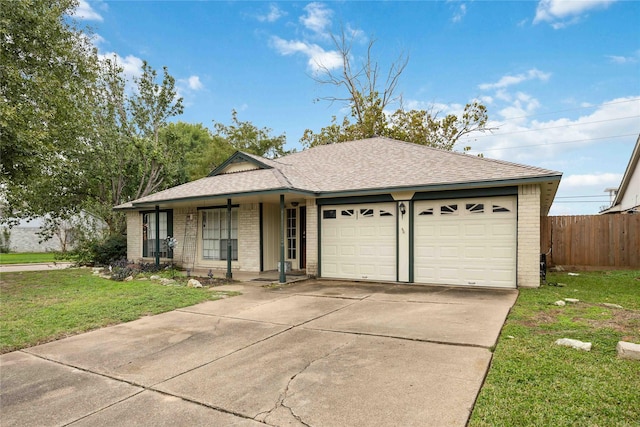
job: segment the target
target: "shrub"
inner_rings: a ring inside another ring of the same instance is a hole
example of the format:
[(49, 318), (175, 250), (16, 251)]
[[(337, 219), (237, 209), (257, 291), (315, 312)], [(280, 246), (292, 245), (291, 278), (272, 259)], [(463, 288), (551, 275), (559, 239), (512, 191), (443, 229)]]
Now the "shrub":
[(101, 265), (108, 265), (113, 263), (122, 259), (126, 259), (127, 251), (127, 243), (126, 236), (120, 235), (112, 235), (103, 241), (95, 242), (92, 249), (93, 251), (93, 263)]

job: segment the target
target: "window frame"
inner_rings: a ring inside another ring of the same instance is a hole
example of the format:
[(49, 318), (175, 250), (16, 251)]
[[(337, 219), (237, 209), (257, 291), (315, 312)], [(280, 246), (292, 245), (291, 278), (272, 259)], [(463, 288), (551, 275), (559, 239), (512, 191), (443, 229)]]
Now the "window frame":
[[(203, 261), (227, 261), (227, 232), (226, 228), (227, 224), (227, 206), (224, 207), (214, 207), (203, 209), (199, 209), (200, 232), (199, 238), (201, 242), (200, 256)], [(231, 246), (232, 256), (231, 261), (238, 261), (239, 256), (238, 252), (239, 242), (238, 244), (239, 230), (239, 206), (232, 206), (231, 212), (232, 220), (232, 226), (231, 235), (232, 233)], [(216, 225), (211, 229), (207, 228), (208, 220), (208, 213), (217, 212), (218, 220), (214, 219)], [(206, 241), (212, 241), (213, 247), (207, 248)], [(206, 231), (212, 234), (213, 238), (205, 238)], [(210, 251), (214, 254), (205, 256), (205, 251)], [(218, 246), (216, 255), (215, 241)]]
[[(167, 246), (167, 237), (175, 237), (173, 234), (173, 209), (162, 209), (158, 211), (154, 210), (141, 211), (142, 237), (142, 258), (155, 258), (155, 242), (154, 242), (152, 247), (149, 246), (149, 240), (155, 240), (155, 226), (153, 230), (149, 230), (149, 216), (151, 215), (155, 216), (157, 211), (159, 214), (166, 213), (166, 236), (160, 236), (160, 258), (173, 259), (174, 255), (174, 249)], [(151, 235), (152, 239), (149, 239), (149, 233), (153, 233)], [(162, 256), (165, 252), (167, 256)]]

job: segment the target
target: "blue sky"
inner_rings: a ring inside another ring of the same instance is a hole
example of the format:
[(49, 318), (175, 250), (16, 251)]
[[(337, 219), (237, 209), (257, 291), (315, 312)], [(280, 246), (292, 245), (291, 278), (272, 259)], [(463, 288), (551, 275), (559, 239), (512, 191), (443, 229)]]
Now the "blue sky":
[(359, 63), (371, 38), (376, 40), (373, 55), (383, 71), (404, 52), (410, 59), (397, 87), (406, 108), (430, 109), (444, 114), (460, 112), (466, 103), (478, 99), (487, 106), (492, 134), (476, 134), (459, 142), (457, 150), (470, 145), (474, 154), (561, 171), (564, 175), (551, 214), (594, 214), (608, 201), (604, 188), (618, 187), (640, 129), (640, 2), (607, 0), (572, 1), (556, 0), (528, 1), (323, 2), (203, 1), (81, 1), (74, 17), (94, 30), (94, 41), (101, 55), (117, 56), (129, 76), (139, 75), (143, 58), (159, 71), (164, 65), (175, 78), (186, 107), (180, 120), (213, 128), (213, 121), (230, 123), (231, 109), (237, 110), (240, 118), (287, 136), (287, 147), (301, 149), (299, 140), (306, 128), (316, 131), (329, 124), (332, 116), (345, 116), (344, 105), (313, 101), (320, 97), (344, 95), (335, 88), (318, 84), (312, 78), (320, 63), (329, 68), (340, 65), (329, 34), (344, 30), (353, 36), (352, 61)]

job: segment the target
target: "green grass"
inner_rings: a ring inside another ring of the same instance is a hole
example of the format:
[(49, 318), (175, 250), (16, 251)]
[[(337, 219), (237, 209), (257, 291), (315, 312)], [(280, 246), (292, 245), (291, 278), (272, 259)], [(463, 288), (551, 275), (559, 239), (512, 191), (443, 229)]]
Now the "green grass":
[[(619, 340), (640, 343), (640, 271), (616, 271), (592, 273), (582, 272), (575, 278), (564, 273), (549, 274), (548, 282), (560, 282), (566, 286), (544, 286), (538, 289), (521, 289), (516, 303), (508, 317), (495, 350), (490, 370), (476, 403), (469, 425), (473, 427), (488, 426), (637, 426), (640, 420), (640, 362), (618, 359), (615, 348)], [(592, 343), (592, 350), (588, 352), (555, 345), (555, 341), (561, 338), (571, 338)], [(553, 302), (565, 298), (577, 298), (581, 302), (563, 307), (554, 306)], [(625, 308), (619, 309), (605, 307), (601, 303), (615, 303)]]
[(156, 314), (191, 305), (208, 300), (214, 300), (230, 293), (212, 291), (208, 288), (191, 288), (172, 286), (165, 286), (149, 281), (116, 282), (95, 276), (87, 269), (67, 269), (43, 272), (3, 273), (0, 282), (0, 354), (46, 342), (105, 326), (134, 320), (146, 315)]
[(45, 263), (54, 262), (54, 258), (55, 254), (52, 252), (47, 252), (45, 253), (4, 253), (0, 254), (0, 264), (14, 264), (37, 263)]

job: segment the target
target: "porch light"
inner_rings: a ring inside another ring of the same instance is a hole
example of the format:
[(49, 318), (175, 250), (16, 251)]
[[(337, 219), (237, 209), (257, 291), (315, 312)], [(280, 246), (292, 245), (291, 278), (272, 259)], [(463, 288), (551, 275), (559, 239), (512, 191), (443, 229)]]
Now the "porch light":
[(399, 209), (401, 214), (402, 214), (403, 217), (406, 212), (406, 208), (404, 203), (402, 201), (399, 205)]

